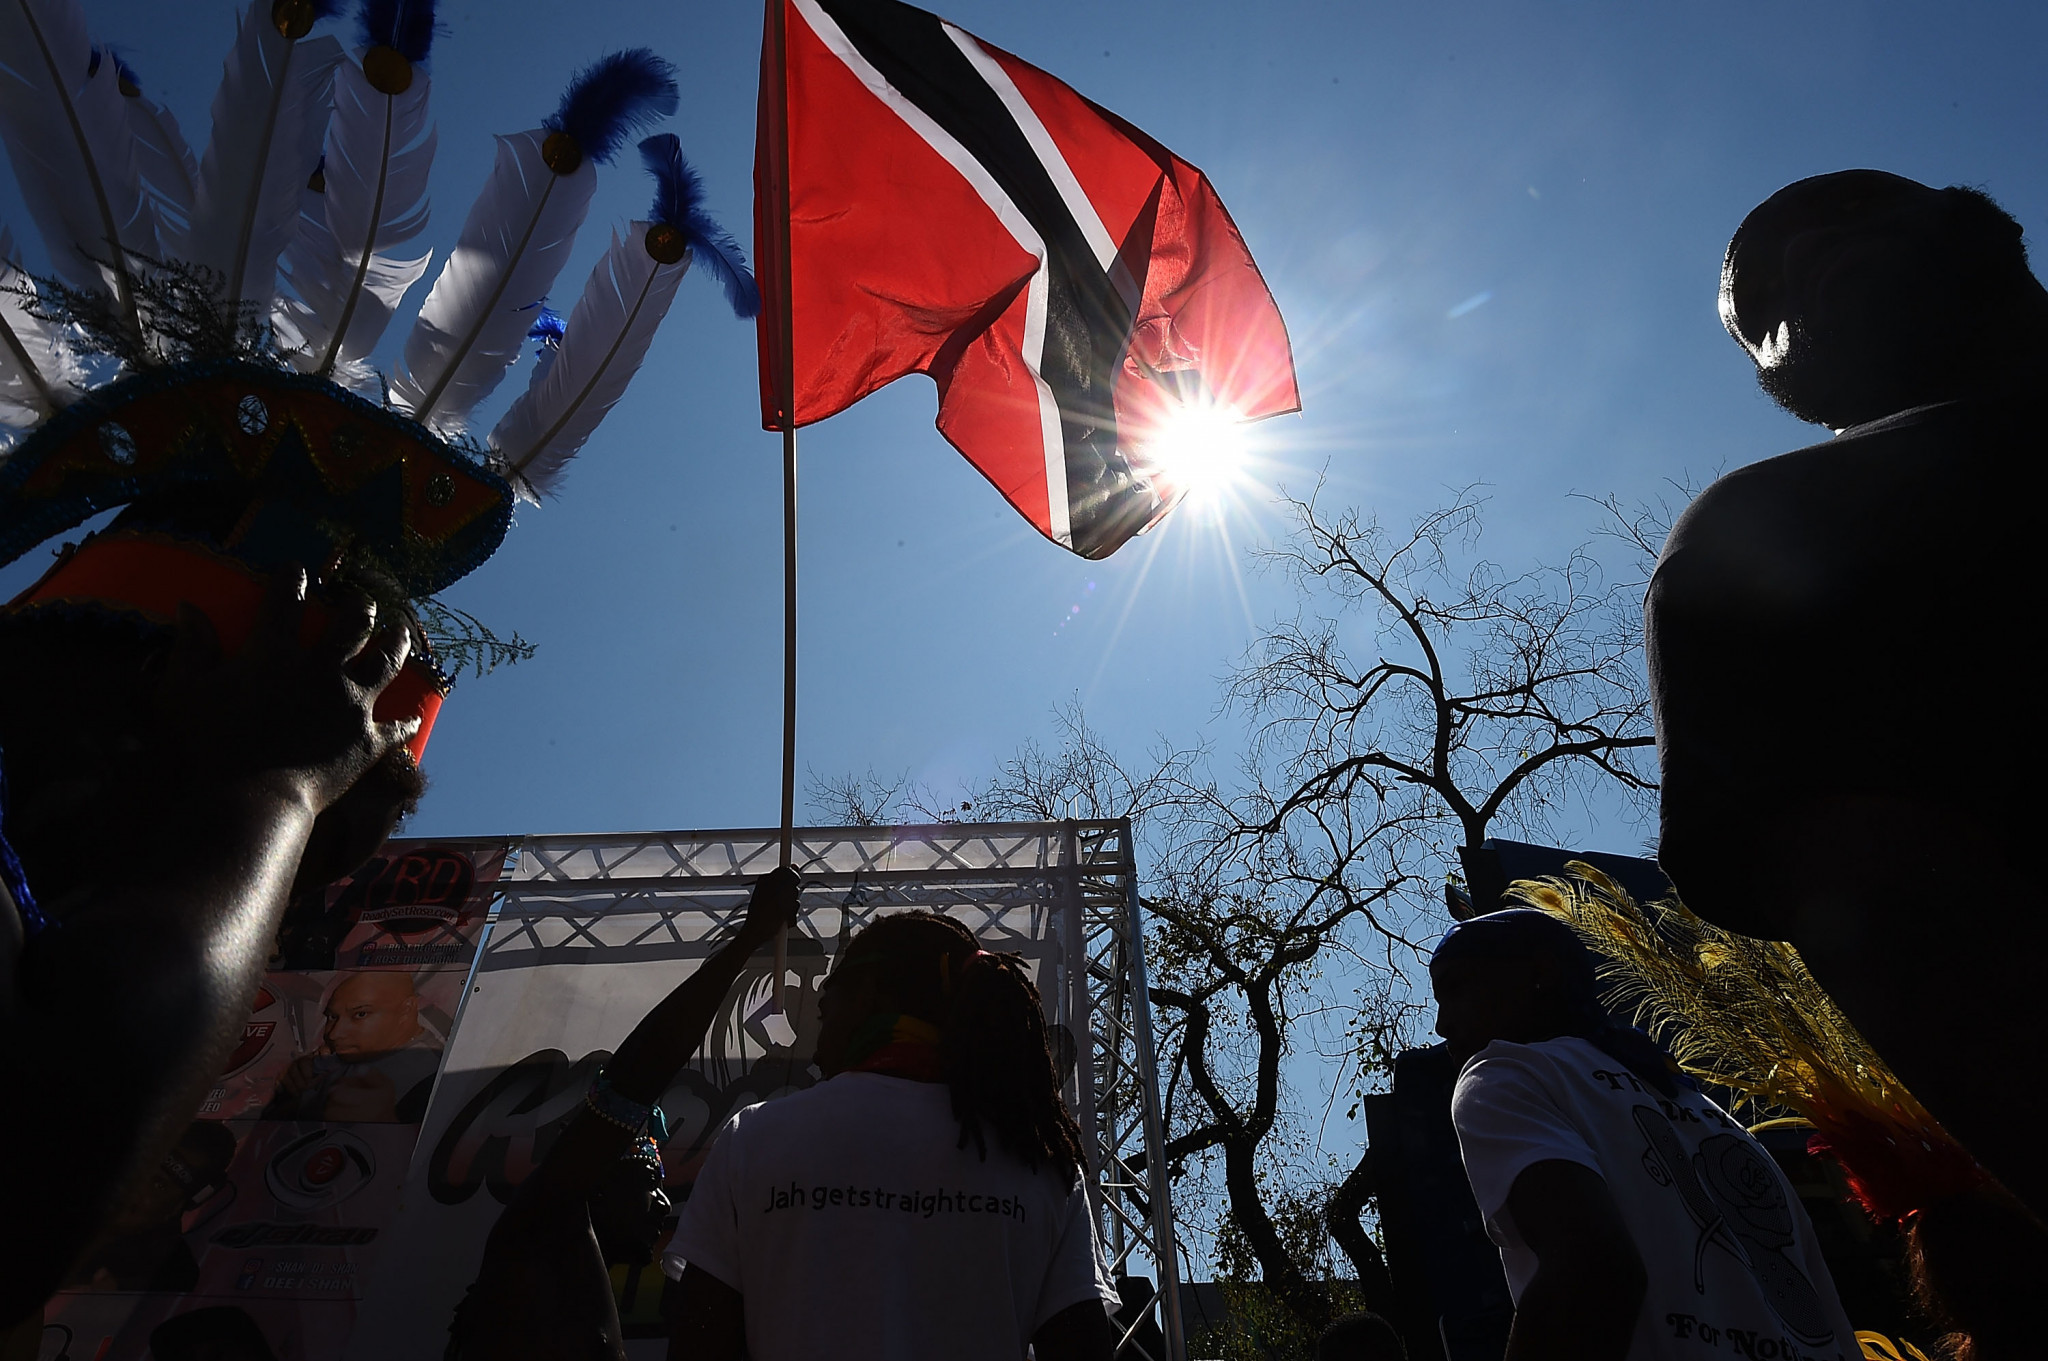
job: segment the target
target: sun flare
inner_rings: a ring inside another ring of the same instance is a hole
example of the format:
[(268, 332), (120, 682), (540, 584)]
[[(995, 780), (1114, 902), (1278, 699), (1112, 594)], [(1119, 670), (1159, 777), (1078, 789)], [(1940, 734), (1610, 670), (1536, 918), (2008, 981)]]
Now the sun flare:
[(1247, 455), (1246, 426), (1240, 414), (1230, 407), (1214, 403), (1198, 402), (1183, 404), (1163, 420), (1148, 444), (1148, 452), (1163, 479), (1190, 501), (1198, 503), (1212, 499), (1239, 478)]

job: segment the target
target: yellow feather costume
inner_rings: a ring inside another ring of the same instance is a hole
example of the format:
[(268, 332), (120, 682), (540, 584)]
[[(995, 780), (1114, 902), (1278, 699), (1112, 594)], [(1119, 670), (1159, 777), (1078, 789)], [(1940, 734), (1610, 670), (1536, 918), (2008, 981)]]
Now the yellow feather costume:
[(1637, 1023), (1665, 1044), (1685, 1072), (1738, 1093), (1763, 1128), (1792, 1122), (1815, 1129), (1814, 1147), (1837, 1158), (1862, 1206), (1878, 1219), (1894, 1220), (1983, 1183), (1988, 1177), (1914, 1097), (1837, 1008), (1789, 944), (1736, 935), (1702, 920), (1674, 897), (1647, 908), (1590, 864), (1574, 861), (1567, 866), (1572, 878), (1517, 882), (1510, 895), (1565, 921), (1601, 959), (1600, 972)]

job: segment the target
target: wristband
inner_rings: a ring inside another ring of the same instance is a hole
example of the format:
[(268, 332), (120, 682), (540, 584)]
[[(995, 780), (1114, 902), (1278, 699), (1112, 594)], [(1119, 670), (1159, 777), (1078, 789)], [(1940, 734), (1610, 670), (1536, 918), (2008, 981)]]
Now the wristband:
[(585, 1103), (589, 1110), (603, 1120), (637, 1137), (653, 1133), (657, 1138), (666, 1137), (666, 1122), (657, 1106), (638, 1103), (617, 1092), (612, 1086), (606, 1074), (600, 1068), (585, 1095)]

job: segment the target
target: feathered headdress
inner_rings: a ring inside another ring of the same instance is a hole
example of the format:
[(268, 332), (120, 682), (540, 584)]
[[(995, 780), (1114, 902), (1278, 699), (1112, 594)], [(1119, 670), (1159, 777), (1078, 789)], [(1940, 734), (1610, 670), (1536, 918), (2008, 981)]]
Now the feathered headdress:
[[(204, 609), (229, 648), (248, 631), (267, 573), (292, 562), (438, 620), (458, 616), (429, 599), (488, 558), (508, 528), (514, 496), (549, 489), (636, 372), (692, 258), (705, 259), (743, 317), (757, 306), (743, 259), (700, 208), (698, 186), (672, 136), (641, 144), (658, 186), (654, 213), (616, 237), (531, 385), (484, 442), (467, 434), (468, 419), (507, 374), (588, 213), (597, 173), (633, 131), (678, 107), (673, 68), (644, 48), (614, 53), (581, 72), (541, 127), (499, 138), (496, 163), (424, 301), (388, 383), (371, 368), (371, 356), (432, 255), (421, 247), (435, 146), (426, 63), (437, 32), (433, 0), (359, 0), (355, 50), (312, 30), (337, 14), (342, 0), (249, 0), (212, 106), (212, 133), (199, 156), (125, 61), (92, 42), (78, 0), (0, 0), (0, 136), (51, 260), (47, 276), (28, 275), (0, 223), (0, 425), (25, 432), (0, 467), (0, 563), (112, 507), (126, 507), (113, 526), (66, 553), (1, 619), (86, 607), (168, 628), (183, 601)], [(378, 717), (421, 716), (418, 756), (447, 686), (425, 650), (380, 699)]]
[(1517, 882), (1510, 894), (1567, 922), (1603, 960), (1602, 972), (1643, 1027), (1659, 1038), (1688, 1073), (1741, 1094), (1762, 1113), (1789, 1111), (1816, 1131), (1813, 1143), (1840, 1163), (1856, 1198), (1873, 1217), (1891, 1221), (1983, 1184), (1989, 1177), (1924, 1108), (1848, 1021), (1789, 944), (1738, 935), (1713, 926), (1673, 899), (1646, 908), (1590, 864), (1571, 862), (1571, 878)]

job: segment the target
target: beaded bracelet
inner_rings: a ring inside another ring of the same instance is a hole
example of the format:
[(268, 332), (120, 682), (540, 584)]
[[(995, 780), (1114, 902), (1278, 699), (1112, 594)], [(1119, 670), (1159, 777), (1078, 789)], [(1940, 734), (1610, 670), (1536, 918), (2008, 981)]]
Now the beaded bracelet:
[(660, 1122), (665, 1134), (665, 1121), (661, 1120), (658, 1106), (640, 1104), (618, 1093), (612, 1086), (606, 1074), (600, 1068), (585, 1095), (585, 1105), (599, 1118), (637, 1136), (647, 1133), (655, 1122)]

